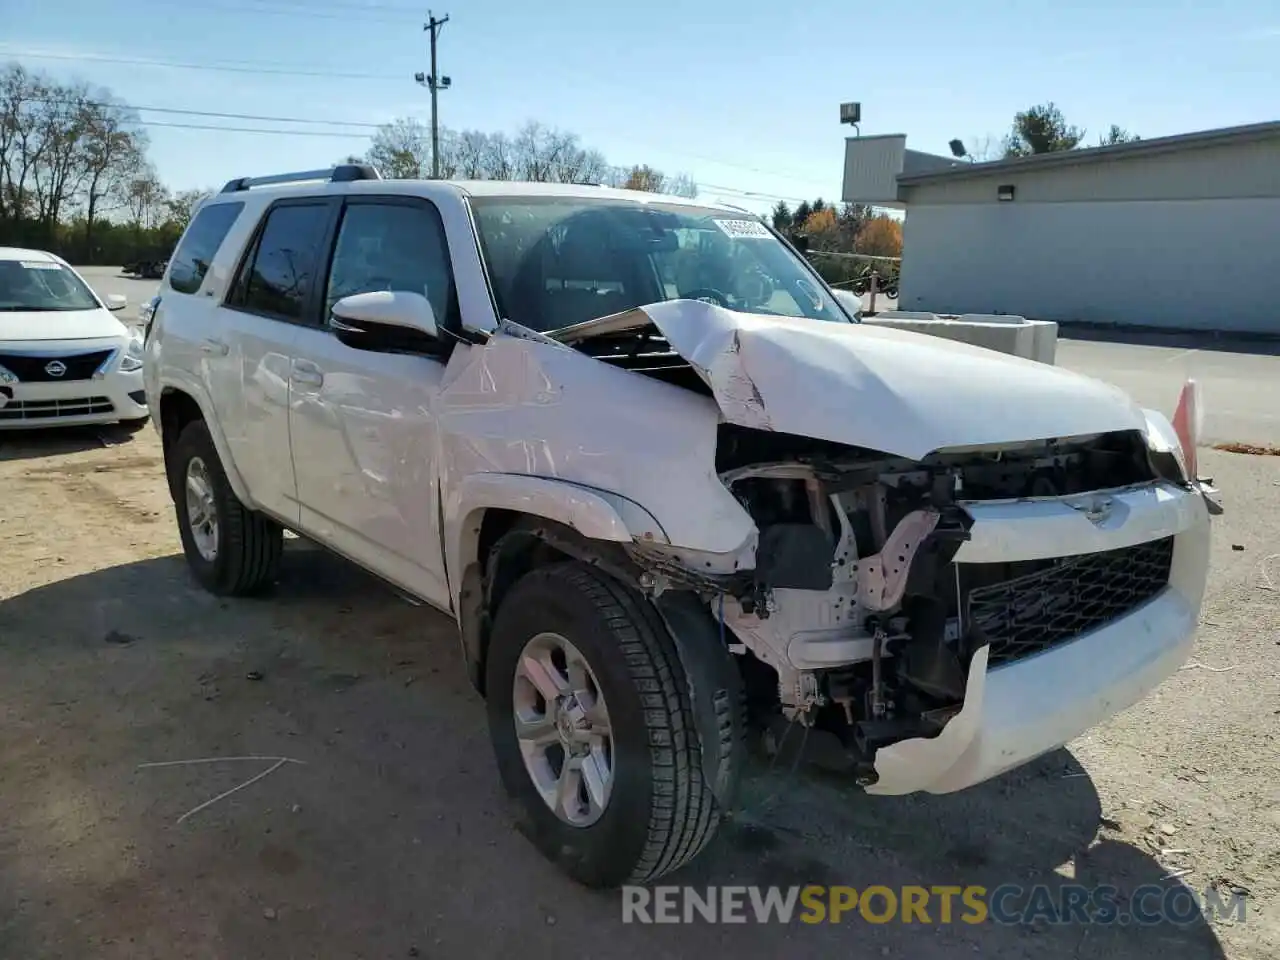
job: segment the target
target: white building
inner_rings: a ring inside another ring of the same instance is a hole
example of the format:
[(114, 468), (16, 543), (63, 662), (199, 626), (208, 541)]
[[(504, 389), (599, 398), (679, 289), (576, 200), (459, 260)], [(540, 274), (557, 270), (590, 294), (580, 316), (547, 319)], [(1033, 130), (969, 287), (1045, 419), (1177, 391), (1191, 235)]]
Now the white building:
[(1280, 121), (988, 163), (970, 163), (908, 150), (905, 135), (848, 138), (846, 148), (843, 200), (906, 209), (900, 309), (953, 313), (1004, 313), (1062, 322), (1079, 321), (1204, 330), (1280, 333)]

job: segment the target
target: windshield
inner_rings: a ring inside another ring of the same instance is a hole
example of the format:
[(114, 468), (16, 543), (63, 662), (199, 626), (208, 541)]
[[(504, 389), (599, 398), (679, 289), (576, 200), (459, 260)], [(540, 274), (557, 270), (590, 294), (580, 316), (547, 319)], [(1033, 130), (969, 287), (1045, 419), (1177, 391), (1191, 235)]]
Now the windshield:
[(849, 319), (805, 262), (756, 219), (723, 211), (670, 204), (570, 197), (507, 197), (472, 198), (480, 242), (501, 315), (538, 331), (553, 330), (665, 300), (702, 299), (736, 311), (848, 323)]
[(56, 262), (42, 261), (0, 260), (0, 311), (31, 311), (36, 312), (59, 311), (78, 311), (98, 309), (100, 305), (90, 290), (73, 272)]

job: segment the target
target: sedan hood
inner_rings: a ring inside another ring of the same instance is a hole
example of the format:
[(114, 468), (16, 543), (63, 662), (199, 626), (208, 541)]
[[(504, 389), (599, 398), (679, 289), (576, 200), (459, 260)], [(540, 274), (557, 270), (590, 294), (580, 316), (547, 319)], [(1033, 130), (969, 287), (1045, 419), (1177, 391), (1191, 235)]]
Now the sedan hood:
[(650, 305), (632, 313), (646, 315), (675, 351), (707, 382), (726, 420), (744, 426), (848, 444), (916, 460), (943, 448), (985, 446), (1124, 430), (1147, 430), (1142, 410), (1116, 387), (1056, 367), (926, 335), (862, 325), (744, 314), (699, 301), (679, 300)]
[(100, 307), (89, 310), (77, 311), (26, 311), (16, 312), (0, 311), (0, 341), (78, 340), (125, 336), (127, 331), (123, 324), (110, 312)]

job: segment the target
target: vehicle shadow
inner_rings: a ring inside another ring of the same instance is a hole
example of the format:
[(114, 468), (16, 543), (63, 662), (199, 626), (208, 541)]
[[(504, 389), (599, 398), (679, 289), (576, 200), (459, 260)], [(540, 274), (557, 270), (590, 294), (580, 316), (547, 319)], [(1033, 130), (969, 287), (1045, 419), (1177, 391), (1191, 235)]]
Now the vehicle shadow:
[(0, 428), (0, 462), (38, 459), (98, 449), (130, 442), (141, 427), (132, 430), (115, 423), (94, 426), (76, 427), (55, 427), (5, 431)]
[[(0, 703), (10, 737), (0, 737), (0, 783), (5, 784), (6, 818), (0, 818), (0, 903), (17, 904), (0, 922), (0, 956), (60, 955), (92, 942), (94, 956), (176, 955), (190, 946), (227, 956), (505, 956), (521, 949), (552, 955), (589, 950), (599, 957), (685, 958), (702, 954), (753, 960), (805, 951), (817, 956), (1050, 957), (1210, 958), (1224, 956), (1210, 926), (970, 923), (931, 912), (927, 922), (872, 922), (855, 911), (838, 923), (624, 923), (621, 894), (582, 890), (544, 861), (515, 831), (490, 758), (484, 707), (465, 679), (451, 620), (401, 601), (365, 573), (301, 540), (289, 540), (283, 579), (271, 596), (258, 600), (219, 600), (194, 587), (179, 556), (140, 561), (58, 581), (0, 602)], [(663, 882), (704, 888), (723, 885), (962, 886), (1113, 885), (1123, 892), (1160, 881), (1166, 870), (1125, 836), (1099, 832), (1100, 809), (1094, 786), (1067, 751), (1060, 751), (1027, 768), (955, 796), (871, 798), (842, 781), (755, 764), (743, 784), (741, 802), (703, 858)], [(179, 824), (183, 814), (261, 771), (269, 764), (138, 769), (139, 763), (248, 755), (297, 759)]]

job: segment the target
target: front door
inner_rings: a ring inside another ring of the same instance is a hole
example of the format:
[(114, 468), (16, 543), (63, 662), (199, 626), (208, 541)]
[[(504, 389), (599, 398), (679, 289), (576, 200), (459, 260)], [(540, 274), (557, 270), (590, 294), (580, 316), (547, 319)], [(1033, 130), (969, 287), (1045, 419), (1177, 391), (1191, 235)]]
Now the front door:
[[(340, 342), (326, 324), (301, 330), (294, 344), (291, 385), (290, 433), (303, 528), (311, 536), (415, 595), (445, 609), (450, 605), (441, 544), (437, 459), (438, 437), (435, 410), (444, 371), (444, 358), (425, 354), (357, 349)], [(348, 198), (341, 213), (323, 304), (324, 317), (340, 297), (375, 290), (409, 290), (426, 295), (441, 325), (456, 307), (452, 272), (440, 216), (428, 200), (405, 198)]]
[(316, 321), (319, 311), (318, 277), (323, 277), (323, 251), (337, 203), (321, 200), (279, 202), (268, 210), (222, 304), (216, 309), (216, 323), (201, 342), (208, 372), (209, 389), (234, 460), (256, 505), (292, 525), (298, 522), (296, 479), (289, 449), (288, 407), (293, 344), (303, 324)]

